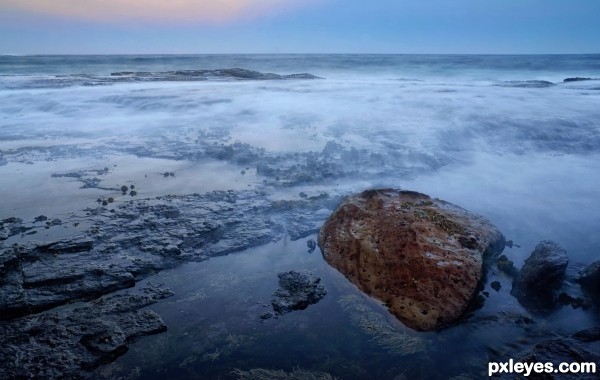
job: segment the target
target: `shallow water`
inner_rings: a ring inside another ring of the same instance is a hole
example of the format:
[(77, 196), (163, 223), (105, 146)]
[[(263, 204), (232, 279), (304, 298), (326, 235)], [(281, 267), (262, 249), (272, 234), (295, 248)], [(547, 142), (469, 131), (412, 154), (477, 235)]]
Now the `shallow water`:
[[(600, 214), (600, 80), (562, 83), (563, 78), (578, 76), (600, 78), (600, 55), (583, 56), (269, 56), (101, 57), (0, 57), (0, 198), (0, 218), (15, 216), (29, 220), (39, 215), (75, 219), (100, 198), (114, 197), (116, 204), (133, 198), (120, 195), (119, 186), (134, 185), (140, 198), (228, 190), (258, 189), (272, 199), (300, 199), (300, 193), (343, 195), (374, 187), (393, 187), (424, 192), (485, 216), (518, 245), (504, 251), (519, 267), (540, 240), (553, 239), (566, 248), (570, 258), (569, 275), (574, 277), (582, 266), (598, 258)], [(514, 324), (515, 317), (527, 314), (510, 294), (511, 280), (491, 269), (485, 290), (490, 292), (484, 307), (463, 324), (435, 333), (414, 333), (405, 329), (375, 301), (365, 298), (338, 273), (325, 264), (319, 252), (307, 253), (306, 238), (291, 242), (287, 237), (279, 242), (198, 263), (187, 263), (144, 280), (164, 283), (177, 294), (148, 308), (157, 311), (169, 326), (169, 332), (139, 339), (126, 355), (96, 371), (97, 378), (225, 378), (234, 368), (305, 369), (325, 371), (344, 379), (449, 378), (465, 373), (479, 379), (489, 360), (515, 356), (536, 341), (598, 324), (597, 310), (584, 311), (565, 308), (537, 320), (534, 328)], [(86, 87), (74, 74), (102, 77), (116, 71), (157, 71), (237, 67), (287, 74), (305, 71), (326, 78), (317, 80), (116, 83)], [(278, 271), (308, 269), (320, 276), (329, 294), (317, 305), (261, 323), (260, 316), (277, 285)], [(255, 161), (207, 155), (211, 147), (246, 148), (277, 168), (309, 164), (312, 151), (334, 162), (343, 174), (320, 180), (287, 184), (259, 171)], [(406, 355), (391, 352), (351, 318), (357, 301), (374, 319), (381, 318), (391, 330), (421, 339), (425, 352)], [(84, 188), (77, 178), (50, 176), (76, 172), (100, 179), (98, 187)], [(64, 225), (59, 236), (82, 233), (85, 226), (73, 227)], [(56, 238), (56, 231), (34, 236), (37, 240)], [(497, 279), (503, 287), (496, 293), (488, 284)], [(542, 86), (532, 80), (553, 82)], [(569, 284), (575, 295), (579, 287)]]

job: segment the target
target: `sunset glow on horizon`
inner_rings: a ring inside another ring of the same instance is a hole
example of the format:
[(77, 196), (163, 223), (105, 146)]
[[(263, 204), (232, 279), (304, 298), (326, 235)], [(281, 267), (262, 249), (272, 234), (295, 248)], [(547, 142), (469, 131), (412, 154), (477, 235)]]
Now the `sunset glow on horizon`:
[(302, 2), (294, 0), (152, 0), (0, 0), (0, 7), (19, 11), (32, 12), (76, 19), (105, 22), (126, 21), (174, 22), (191, 22), (220, 23), (232, 20), (252, 18), (290, 6), (299, 6)]

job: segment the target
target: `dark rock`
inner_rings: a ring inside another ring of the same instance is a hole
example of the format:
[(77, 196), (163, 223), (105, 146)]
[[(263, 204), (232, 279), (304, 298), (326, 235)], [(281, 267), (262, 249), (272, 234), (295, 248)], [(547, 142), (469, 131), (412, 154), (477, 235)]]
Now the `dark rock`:
[(475, 300), (484, 275), (484, 257), (492, 257), (501, 252), (504, 246), (504, 236), (485, 219), (449, 203), (415, 192), (385, 189), (367, 191), (347, 199), (326, 222), (319, 232), (319, 245), (327, 262), (342, 273), (363, 291), (383, 301), (394, 315), (409, 327), (419, 330), (433, 330), (455, 323), (463, 317)]
[(542, 241), (536, 247), (521, 269), (518, 276), (513, 282), (513, 287), (510, 293), (515, 296), (523, 306), (534, 311), (547, 311), (557, 307), (557, 291), (561, 286), (565, 275), (565, 271), (568, 264), (568, 257), (565, 250), (556, 243), (552, 241)]
[(264, 320), (272, 318), (275, 315), (271, 312), (263, 312), (260, 316), (261, 319)]
[[(515, 362), (530, 363), (552, 363), (554, 369), (558, 369), (561, 363), (584, 363), (582, 362), (597, 363), (600, 359), (600, 355), (587, 346), (581, 341), (571, 338), (560, 338), (543, 341), (537, 344), (528, 352), (514, 360)], [(498, 377), (502, 379), (516, 379), (523, 380), (527, 379), (540, 380), (566, 379), (570, 380), (581, 379), (587, 380), (598, 379), (597, 373), (537, 373), (533, 371), (528, 377), (523, 374), (507, 373), (503, 373)]]
[(123, 193), (126, 193), (128, 191), (128, 187), (124, 185), (122, 186), (120, 187), (122, 188), (120, 188)]
[(579, 277), (577, 281), (581, 286), (585, 290), (593, 295), (597, 297), (600, 296), (600, 261), (595, 261), (587, 266), (580, 272)]
[(311, 253), (315, 250), (317, 246), (316, 242), (312, 239), (308, 239), (310, 240), (307, 240), (308, 252)]
[(77, 379), (90, 377), (89, 372), (100, 365), (109, 363), (126, 352), (131, 341), (139, 336), (153, 334), (165, 331), (167, 327), (157, 314), (149, 310), (138, 311), (142, 308), (172, 294), (168, 289), (148, 287), (142, 290), (147, 294), (139, 295), (124, 294), (97, 300), (86, 304), (82, 307), (58, 312), (50, 312), (14, 320), (0, 322), (0, 378), (7, 379), (46, 378), (64, 378)]
[(505, 87), (530, 88), (544, 88), (556, 85), (551, 82), (543, 80), (524, 80), (522, 81), (506, 81), (498, 85), (500, 86)]
[(279, 280), (279, 288), (275, 291), (272, 305), (275, 312), (279, 315), (285, 314), (295, 310), (303, 310), (312, 304), (314, 304), (321, 300), (327, 293), (322, 284), (320, 284), (321, 279), (310, 272), (303, 272), (291, 271), (289, 272), (283, 272), (278, 274)]
[(573, 335), (573, 338), (583, 342), (593, 342), (600, 341), (600, 327), (595, 327), (589, 329), (583, 330), (578, 332)]
[(515, 267), (513, 262), (508, 259), (506, 255), (502, 255), (496, 260), (497, 267), (500, 271), (506, 274), (511, 277), (515, 277), (517, 276), (519, 271)]
[(574, 309), (581, 308), (586, 309), (590, 307), (591, 305), (589, 301), (583, 298), (579, 297), (575, 297), (563, 292), (558, 295), (557, 299), (557, 303), (561, 305), (574, 307)]
[(34, 220), (34, 222), (39, 222), (46, 221), (48, 219), (45, 215), (41, 215), (37, 217)]
[(50, 243), (38, 245), (37, 249), (42, 252), (54, 253), (58, 254), (65, 253), (73, 253), (92, 250), (93, 244), (93, 240), (85, 235), (80, 235), (73, 238), (65, 239), (57, 241)]
[(570, 82), (583, 81), (592, 80), (592, 78), (586, 77), (569, 77), (564, 79), (563, 82)]
[(493, 281), (490, 285), (495, 291), (499, 291), (501, 289), (501, 285), (500, 282), (496, 281)]

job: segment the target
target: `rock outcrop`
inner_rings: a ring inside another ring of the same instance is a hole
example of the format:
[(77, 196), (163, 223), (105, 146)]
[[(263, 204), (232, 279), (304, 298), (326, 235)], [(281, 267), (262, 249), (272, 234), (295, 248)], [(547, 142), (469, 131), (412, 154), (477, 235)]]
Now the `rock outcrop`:
[(35, 378), (52, 379), (64, 378), (75, 379), (89, 378), (91, 370), (108, 363), (127, 352), (130, 343), (138, 337), (166, 331), (167, 327), (159, 315), (150, 310), (139, 310), (173, 294), (170, 290), (153, 285), (149, 285), (136, 294), (122, 294), (110, 296), (86, 303), (76, 308), (69, 308), (54, 312), (47, 312), (10, 321), (0, 321), (0, 379), (31, 379)]
[(600, 296), (600, 261), (595, 261), (584, 268), (580, 273), (580, 275), (577, 281), (585, 291), (596, 297)]
[(484, 274), (484, 256), (491, 256), (503, 251), (505, 240), (501, 232), (485, 219), (452, 204), (415, 192), (386, 189), (382, 190), (370, 190), (349, 198), (334, 212), (321, 229), (319, 236), (319, 245), (327, 262), (341, 272), (363, 291), (383, 301), (392, 313), (406, 325), (417, 330), (433, 330), (455, 323), (464, 315), (476, 293)]
[(565, 250), (559, 245), (552, 241), (541, 241), (535, 248), (533, 252), (525, 262), (513, 284), (511, 294), (515, 296), (522, 305), (533, 311), (545, 311), (550, 310), (556, 306), (558, 296), (557, 291), (560, 287), (564, 278), (566, 268), (568, 264), (568, 257)]
[(273, 308), (276, 314), (281, 315), (288, 313), (294, 310), (303, 310), (312, 304), (319, 302), (327, 293), (322, 284), (320, 284), (321, 279), (310, 272), (304, 272), (291, 271), (278, 273), (279, 281), (279, 288), (275, 291), (272, 303)]

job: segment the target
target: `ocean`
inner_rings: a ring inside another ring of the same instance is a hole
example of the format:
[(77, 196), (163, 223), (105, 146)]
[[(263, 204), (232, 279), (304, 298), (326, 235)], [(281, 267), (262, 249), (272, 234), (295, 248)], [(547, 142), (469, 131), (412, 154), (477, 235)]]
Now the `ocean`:
[[(573, 279), (581, 268), (600, 257), (600, 54), (588, 55), (212, 55), (0, 56), (0, 200), (0, 219), (15, 217), (29, 221), (41, 214), (65, 220), (80, 220), (99, 199), (110, 195), (121, 185), (135, 184), (138, 200), (216, 191), (256, 191), (271, 201), (294, 201), (325, 194), (333, 199), (372, 188), (395, 188), (418, 191), (456, 204), (490, 219), (515, 245), (504, 252), (519, 268), (539, 241), (553, 239), (565, 248), (569, 256), (568, 277)], [(132, 342), (126, 354), (92, 372), (94, 378), (228, 378), (235, 369), (306, 370), (326, 372), (343, 379), (481, 378), (490, 360), (514, 357), (540, 340), (597, 325), (598, 311), (564, 308), (539, 318), (538, 329), (524, 329), (510, 320), (515, 315), (530, 315), (510, 294), (511, 280), (492, 268), (490, 277), (503, 285), (499, 292), (484, 284), (488, 295), (484, 307), (463, 323), (434, 333), (416, 333), (398, 323), (380, 304), (368, 299), (325, 264), (318, 251), (306, 254), (306, 239), (316, 239), (314, 232), (295, 240), (283, 233), (281, 239), (199, 262), (186, 262), (139, 281), (166, 283), (176, 294), (149, 307), (163, 318), (170, 330)], [(263, 323), (256, 316), (277, 286), (277, 271), (305, 268), (319, 274), (329, 294), (318, 304)], [(411, 354), (395, 351), (360, 326), (347, 300), (361, 302), (393, 331), (423, 339), (426, 351)], [(86, 232), (89, 226), (84, 221), (0, 241), (0, 250), (15, 242), (48, 241)], [(116, 203), (127, 203), (133, 198), (118, 197)], [(578, 295), (578, 287), (572, 281), (567, 284)], [(331, 210), (319, 210), (322, 221)], [(110, 168), (100, 176), (89, 172)]]

